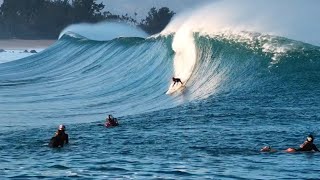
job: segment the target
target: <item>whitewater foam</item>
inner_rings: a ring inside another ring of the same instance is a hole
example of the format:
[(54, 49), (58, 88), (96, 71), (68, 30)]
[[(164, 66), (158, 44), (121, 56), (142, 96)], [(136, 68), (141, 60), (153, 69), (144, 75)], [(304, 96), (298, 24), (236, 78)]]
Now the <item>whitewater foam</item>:
[(193, 33), (188, 29), (186, 28), (182, 28), (175, 34), (172, 45), (172, 49), (174, 50), (175, 54), (173, 61), (174, 67), (174, 77), (180, 78), (182, 82), (186, 82), (190, 77), (196, 63), (196, 49), (193, 37)]

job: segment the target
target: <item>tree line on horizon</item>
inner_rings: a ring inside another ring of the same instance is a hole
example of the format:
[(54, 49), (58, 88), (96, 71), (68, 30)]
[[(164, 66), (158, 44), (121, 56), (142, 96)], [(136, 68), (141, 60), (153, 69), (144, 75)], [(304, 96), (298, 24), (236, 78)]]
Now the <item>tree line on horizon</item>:
[(3, 39), (13, 38), (30, 39), (39, 39), (43, 38), (50, 39), (56, 39), (64, 28), (71, 24), (84, 23), (95, 23), (103, 21), (115, 21), (128, 23), (139, 27), (149, 34), (154, 34), (163, 30), (170, 21), (175, 13), (167, 7), (163, 7), (159, 9), (155, 8), (156, 7), (151, 8), (146, 17), (139, 22), (134, 18), (130, 17), (128, 14), (122, 15), (117, 15), (107, 11), (102, 11), (106, 6), (102, 3), (97, 3), (96, 0), (21, 0), (4, 0), (0, 8), (0, 38)]

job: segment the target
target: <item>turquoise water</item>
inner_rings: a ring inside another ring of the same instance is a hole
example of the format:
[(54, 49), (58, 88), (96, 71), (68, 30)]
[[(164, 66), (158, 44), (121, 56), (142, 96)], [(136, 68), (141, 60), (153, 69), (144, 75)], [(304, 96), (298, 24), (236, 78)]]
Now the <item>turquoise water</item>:
[[(65, 35), (49, 48), (35, 55), (14, 61), (0, 64), (0, 158), (0, 177), (18, 179), (58, 179), (62, 178), (97, 179), (318, 179), (319, 153), (259, 153), (260, 148), (266, 145), (270, 145), (280, 150), (290, 147), (298, 147), (310, 132), (316, 136), (315, 144), (320, 146), (317, 136), (319, 131), (320, 69), (320, 47), (285, 38), (260, 34), (252, 34), (250, 41), (239, 41), (237, 37), (209, 36), (193, 33), (193, 46), (185, 45), (185, 51), (194, 46), (197, 54), (185, 56), (174, 52), (172, 47), (174, 35), (163, 36), (145, 39), (141, 38), (119, 38), (108, 41), (93, 41), (77, 35)], [(65, 123), (70, 139), (70, 145), (60, 149), (51, 149), (46, 145), (60, 123)], [(187, 79), (185, 91), (170, 95), (166, 95), (173, 74), (180, 74), (182, 79)], [(108, 129), (100, 125), (109, 113), (119, 118), (120, 126)], [(180, 66), (191, 71), (182, 72)]]

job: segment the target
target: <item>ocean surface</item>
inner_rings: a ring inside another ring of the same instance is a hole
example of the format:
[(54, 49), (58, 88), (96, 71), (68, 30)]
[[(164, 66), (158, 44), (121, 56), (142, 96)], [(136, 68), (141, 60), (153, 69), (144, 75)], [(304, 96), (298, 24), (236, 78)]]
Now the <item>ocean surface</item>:
[[(7, 61), (5, 55), (0, 53), (2, 61), (0, 65), (0, 179), (320, 179), (320, 153), (286, 153), (281, 151), (289, 147), (298, 148), (304, 141), (307, 135), (311, 133), (315, 136), (315, 144), (320, 148), (320, 107), (320, 46), (285, 37), (256, 32), (243, 32), (239, 34), (208, 34), (196, 32), (181, 37), (179, 33), (162, 34), (150, 37), (118, 37), (102, 41), (92, 40), (74, 32), (67, 32), (54, 44), (41, 52), (20, 59)], [(49, 140), (54, 134), (58, 125), (64, 123), (70, 138), (70, 144), (62, 148), (52, 149), (48, 147)], [(185, 84), (185, 88), (171, 95), (166, 95), (172, 76), (179, 77)], [(109, 113), (118, 118), (120, 126), (113, 128), (106, 128), (102, 125)], [(261, 153), (260, 149), (268, 144), (280, 151), (273, 153)]]
[[(0, 56), (0, 63), (3, 63), (15, 60), (29, 56), (33, 54), (33, 53), (28, 52), (24, 52), (24, 50), (10, 49), (10, 48), (3, 51), (5, 52), (0, 52), (1, 53)], [(36, 49), (36, 52), (39, 52), (46, 48), (44, 47), (45, 48), (40, 48)]]

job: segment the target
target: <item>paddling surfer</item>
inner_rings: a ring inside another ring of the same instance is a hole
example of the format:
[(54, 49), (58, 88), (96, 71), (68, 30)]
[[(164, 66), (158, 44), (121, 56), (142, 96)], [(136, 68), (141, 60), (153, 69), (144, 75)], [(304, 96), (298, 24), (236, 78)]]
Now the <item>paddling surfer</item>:
[(54, 148), (58, 147), (62, 147), (65, 145), (63, 144), (68, 144), (69, 140), (68, 135), (65, 131), (66, 129), (64, 125), (59, 125), (58, 131), (56, 132), (54, 137), (52, 137), (50, 141), (49, 146)]
[(119, 125), (118, 120), (117, 122), (117, 118), (115, 118), (111, 115), (108, 115), (108, 119), (107, 117), (106, 120), (105, 126), (108, 127), (114, 127)]

